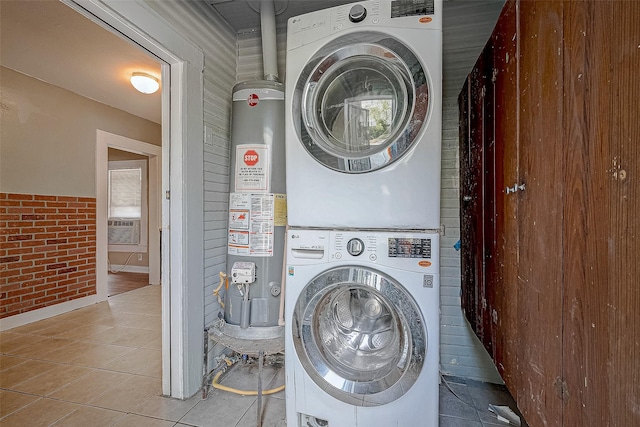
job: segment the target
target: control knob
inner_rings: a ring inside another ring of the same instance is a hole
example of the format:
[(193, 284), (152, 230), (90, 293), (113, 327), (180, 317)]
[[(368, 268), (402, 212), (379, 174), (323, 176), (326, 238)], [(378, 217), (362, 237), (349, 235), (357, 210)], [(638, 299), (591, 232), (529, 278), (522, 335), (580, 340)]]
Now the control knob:
[(361, 5), (357, 4), (352, 7), (351, 8), (349, 12), (349, 20), (354, 23), (357, 23), (362, 21), (366, 18), (367, 14), (367, 10)]
[(353, 238), (348, 241), (347, 246), (347, 251), (350, 255), (354, 256), (358, 256), (362, 254), (364, 250), (364, 243), (361, 239), (357, 238)]

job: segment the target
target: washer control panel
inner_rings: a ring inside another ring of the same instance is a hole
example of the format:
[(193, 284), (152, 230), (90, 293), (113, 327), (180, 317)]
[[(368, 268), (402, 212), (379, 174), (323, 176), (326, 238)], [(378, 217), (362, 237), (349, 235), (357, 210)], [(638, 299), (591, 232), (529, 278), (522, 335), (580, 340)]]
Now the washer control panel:
[(388, 240), (388, 256), (394, 258), (416, 258), (431, 259), (431, 239), (415, 238), (396, 238), (390, 237)]
[(367, 230), (335, 230), (330, 232), (328, 254), (328, 262), (335, 262), (373, 263), (380, 266), (389, 266), (413, 271), (438, 272), (439, 249), (438, 251), (439, 237), (436, 233), (418, 233), (389, 230), (385, 231)]

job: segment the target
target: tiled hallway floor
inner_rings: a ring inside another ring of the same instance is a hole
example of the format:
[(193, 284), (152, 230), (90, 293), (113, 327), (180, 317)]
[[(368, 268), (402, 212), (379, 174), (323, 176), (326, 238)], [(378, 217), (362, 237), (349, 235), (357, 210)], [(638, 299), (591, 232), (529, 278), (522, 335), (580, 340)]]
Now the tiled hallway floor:
[[(133, 291), (117, 295), (102, 303), (0, 333), (0, 426), (5, 427), (71, 426), (76, 427), (92, 426), (143, 427), (149, 426), (248, 427), (257, 425), (257, 397), (241, 396), (213, 389), (206, 400), (202, 400), (200, 393), (185, 401), (161, 397), (161, 322), (159, 286), (147, 286)], [(468, 381), (458, 381), (450, 386), (460, 398), (455, 397), (444, 385), (440, 386), (441, 427), (478, 427), (503, 425), (487, 409), (489, 403), (515, 405), (504, 388)], [(282, 391), (263, 398), (263, 427), (284, 427), (285, 397)], [(255, 389), (258, 367), (254, 364), (236, 366), (222, 380), (222, 384), (239, 389)], [(284, 369), (266, 365), (263, 378), (265, 390), (284, 384)]]

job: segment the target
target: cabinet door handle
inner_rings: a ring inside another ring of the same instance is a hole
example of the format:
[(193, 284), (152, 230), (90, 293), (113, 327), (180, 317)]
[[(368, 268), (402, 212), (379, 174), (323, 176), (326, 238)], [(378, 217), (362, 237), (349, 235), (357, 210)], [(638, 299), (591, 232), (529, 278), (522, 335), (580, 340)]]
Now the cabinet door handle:
[(512, 187), (506, 187), (505, 192), (507, 194), (515, 193), (516, 192), (520, 191), (524, 191), (526, 187), (525, 184), (517, 185), (519, 184), (514, 184), (514, 186)]

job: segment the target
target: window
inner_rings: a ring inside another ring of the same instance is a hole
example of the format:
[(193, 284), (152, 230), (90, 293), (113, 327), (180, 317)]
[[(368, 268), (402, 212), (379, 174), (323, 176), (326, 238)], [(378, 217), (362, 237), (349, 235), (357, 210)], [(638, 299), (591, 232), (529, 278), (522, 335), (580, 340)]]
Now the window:
[(127, 160), (125, 161), (109, 161), (108, 180), (108, 231), (109, 251), (120, 252), (147, 252), (147, 223), (148, 219), (147, 200), (147, 165), (146, 160)]

